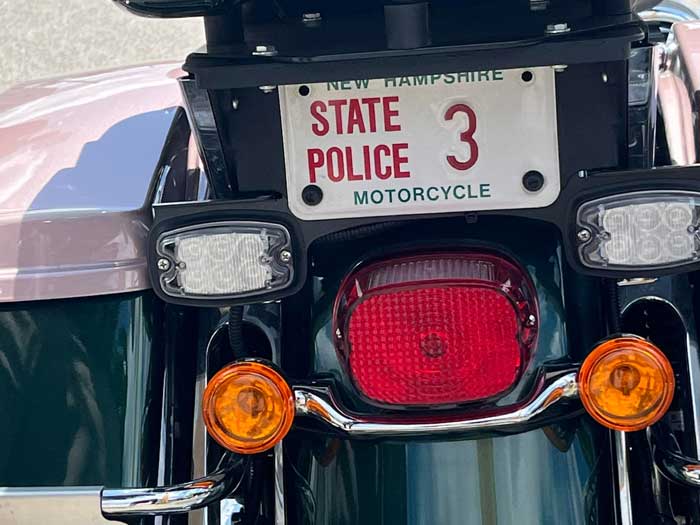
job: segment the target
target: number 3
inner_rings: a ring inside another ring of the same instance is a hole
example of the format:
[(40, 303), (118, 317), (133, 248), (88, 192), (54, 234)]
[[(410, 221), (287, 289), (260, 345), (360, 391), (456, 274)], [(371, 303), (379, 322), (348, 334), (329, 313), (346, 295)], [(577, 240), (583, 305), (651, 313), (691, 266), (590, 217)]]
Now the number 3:
[(469, 156), (466, 161), (459, 160), (456, 156), (452, 155), (447, 156), (447, 161), (454, 170), (464, 171), (468, 170), (476, 164), (479, 154), (479, 148), (477, 143), (474, 138), (474, 134), (477, 128), (477, 118), (473, 109), (465, 104), (455, 104), (449, 108), (445, 114), (445, 121), (451, 121), (459, 113), (464, 113), (467, 117), (467, 129), (460, 134), (460, 140), (469, 146)]

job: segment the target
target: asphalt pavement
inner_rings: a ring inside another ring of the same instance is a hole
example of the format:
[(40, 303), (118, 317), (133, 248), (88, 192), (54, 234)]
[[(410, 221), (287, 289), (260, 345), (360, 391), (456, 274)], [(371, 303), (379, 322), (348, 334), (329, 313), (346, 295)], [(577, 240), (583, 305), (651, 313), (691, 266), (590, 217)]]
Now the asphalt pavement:
[(71, 73), (165, 60), (183, 60), (189, 52), (201, 46), (204, 42), (202, 23), (200, 18), (175, 20), (149, 19), (135, 16), (118, 7), (113, 0), (0, 0), (0, 91), (15, 83)]

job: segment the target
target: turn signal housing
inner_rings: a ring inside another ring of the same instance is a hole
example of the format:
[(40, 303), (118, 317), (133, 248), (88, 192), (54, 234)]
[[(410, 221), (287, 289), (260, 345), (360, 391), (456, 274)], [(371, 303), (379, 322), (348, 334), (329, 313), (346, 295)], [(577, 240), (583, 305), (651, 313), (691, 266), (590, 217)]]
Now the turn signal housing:
[(582, 365), (579, 374), (579, 388), (581, 401), (589, 414), (603, 426), (619, 431), (637, 431), (648, 427), (660, 420), (670, 407), (673, 397), (675, 385), (674, 372), (668, 359), (661, 350), (651, 343), (636, 336), (623, 336), (605, 341), (595, 348)]
[(202, 407), (204, 421), (209, 433), (215, 441), (228, 450), (243, 454), (253, 454), (263, 452), (272, 448), (284, 438), (290, 429), (295, 415), (295, 407), (293, 393), (287, 382), (273, 367), (258, 361), (239, 361), (224, 368), (213, 377), (204, 392)]

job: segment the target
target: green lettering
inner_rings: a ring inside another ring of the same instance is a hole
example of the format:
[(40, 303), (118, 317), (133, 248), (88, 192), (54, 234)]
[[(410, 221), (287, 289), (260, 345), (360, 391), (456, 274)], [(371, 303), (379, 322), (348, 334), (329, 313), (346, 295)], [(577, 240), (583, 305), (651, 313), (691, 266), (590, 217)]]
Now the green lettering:
[(407, 86), (411, 86), (411, 82), (409, 78), (407, 77), (401, 77), (399, 84), (399, 87)]
[(395, 78), (386, 78), (388, 79), (384, 79), (385, 87), (385, 88), (392, 87), (396, 87), (397, 85), (397, 79)]
[(446, 186), (448, 187), (442, 186), (440, 188), (444, 196), (444, 200), (448, 200), (449, 199), (449, 195), (452, 188), (451, 186)]
[(413, 190), (413, 197), (414, 201), (418, 201), (419, 199), (424, 202), (425, 198), (424, 193), (424, 188), (420, 187), (414, 187)]
[(455, 74), (446, 74), (448, 75), (444, 75), (444, 80), (445, 84), (451, 84), (455, 83), (457, 79)]
[(490, 184), (481, 184), (480, 187), (480, 196), (483, 198), (490, 198), (491, 196), (491, 191)]
[(487, 71), (480, 71), (478, 75), (478, 78), (480, 82), (483, 81), (489, 81), (490, 79), (489, 72)]
[(415, 77), (414, 78), (414, 85), (427, 85), (428, 83), (428, 77), (426, 76), (417, 76)]
[(335, 90), (339, 90), (339, 83), (337, 82), (328, 82), (327, 85), (327, 89), (328, 91)]
[(400, 202), (405, 203), (411, 200), (411, 193), (408, 189), (404, 188), (401, 188), (398, 193), (398, 197)]
[(348, 90), (352, 89), (352, 87), (350, 81), (342, 81), (340, 84), (342, 90)]
[(371, 191), (370, 198), (373, 204), (380, 204), (383, 202), (384, 198), (382, 191), (378, 190)]
[(500, 81), (504, 79), (503, 72), (504, 71), (497, 70), (495, 71), (493, 71), (493, 80), (495, 80)]
[[(454, 197), (459, 200), (463, 200), (465, 197), (465, 187), (462, 185), (456, 185), (453, 190)], [(460, 190), (460, 194), (458, 194), (458, 190)]]
[(361, 88), (367, 89), (369, 85), (369, 80), (367, 79), (362, 79), (360, 80), (355, 80), (355, 84), (358, 90), (359, 89), (363, 89)]
[(387, 196), (388, 194), (388, 199), (389, 203), (393, 203), (393, 194), (394, 194), (396, 190), (391, 188), (386, 190)]
[(355, 191), (354, 194), (354, 203), (356, 206), (361, 205), (367, 205), (368, 203), (368, 192), (366, 191), (358, 192), (360, 191)]
[[(439, 191), (437, 187), (429, 187), (427, 190), (427, 195), (429, 200), (431, 201), (435, 201), (439, 200)], [(435, 193), (438, 195), (433, 196), (433, 193)]]

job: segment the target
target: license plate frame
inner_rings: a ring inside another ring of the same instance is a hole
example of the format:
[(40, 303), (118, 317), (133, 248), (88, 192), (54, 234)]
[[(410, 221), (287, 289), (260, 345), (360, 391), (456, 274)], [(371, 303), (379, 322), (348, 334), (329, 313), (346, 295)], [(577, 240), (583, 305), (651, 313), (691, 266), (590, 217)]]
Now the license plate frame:
[(552, 67), (527, 68), (282, 86), (279, 92), (289, 209), (301, 220), (318, 220), (535, 208), (547, 207), (556, 200), (561, 190), (557, 122), (555, 72)]

